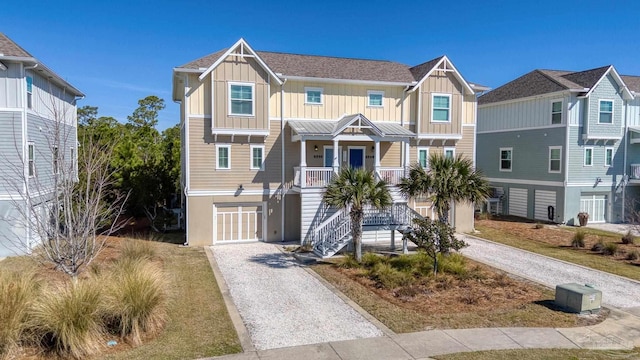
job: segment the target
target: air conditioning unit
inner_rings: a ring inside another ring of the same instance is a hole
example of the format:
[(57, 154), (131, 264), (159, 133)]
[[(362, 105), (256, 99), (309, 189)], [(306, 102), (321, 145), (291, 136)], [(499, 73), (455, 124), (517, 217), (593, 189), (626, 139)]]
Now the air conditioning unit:
[(579, 313), (596, 313), (601, 309), (602, 296), (602, 292), (590, 286), (582, 285), (575, 283), (569, 283), (556, 286), (555, 301), (556, 305), (570, 312)]

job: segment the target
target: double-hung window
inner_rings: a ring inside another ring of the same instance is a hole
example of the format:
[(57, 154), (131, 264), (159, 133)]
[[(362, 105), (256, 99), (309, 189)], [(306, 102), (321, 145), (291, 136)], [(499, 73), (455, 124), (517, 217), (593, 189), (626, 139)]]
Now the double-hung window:
[(371, 107), (383, 107), (383, 102), (384, 92), (382, 91), (373, 91), (371, 90), (367, 92), (368, 98), (368, 106)]
[(241, 83), (229, 82), (229, 114), (237, 116), (254, 116), (254, 104), (255, 86), (251, 83)]
[(605, 150), (605, 166), (609, 166), (609, 167), (613, 165), (613, 161), (614, 149), (613, 147), (606, 147)]
[(28, 176), (30, 177), (34, 177), (35, 175), (35, 156), (34, 143), (31, 142), (27, 144), (28, 150)]
[(256, 170), (263, 170), (264, 168), (264, 145), (251, 145), (250, 149), (251, 153), (251, 167), (249, 168)]
[(445, 147), (444, 150), (444, 157), (446, 158), (453, 159), (455, 156), (455, 148), (449, 147)]
[(231, 152), (231, 145), (216, 145), (216, 155), (217, 153), (216, 169), (231, 169), (231, 158), (230, 160)]
[(32, 92), (33, 82), (33, 78), (29, 76), (27, 76), (26, 79), (26, 87), (27, 103), (27, 107), (28, 109), (32, 109), (33, 104), (32, 101)]
[(551, 124), (561, 124), (562, 122), (562, 106), (563, 102), (561, 101), (553, 101), (551, 104)]
[(512, 148), (500, 148), (500, 171), (512, 171)]
[(417, 147), (418, 162), (421, 167), (427, 169), (428, 167), (429, 148), (425, 147), (419, 147), (418, 149)]
[(599, 103), (599, 116), (598, 123), (605, 124), (612, 124), (613, 122), (613, 101), (611, 100), (600, 100)]
[(432, 94), (432, 122), (451, 122), (451, 94)]
[(305, 104), (318, 105), (324, 104), (323, 103), (323, 89), (321, 88), (317, 88), (305, 87)]
[(561, 161), (562, 153), (562, 147), (560, 146), (552, 146), (550, 147), (549, 148), (549, 165), (548, 172), (551, 173), (560, 173), (561, 171), (561, 165), (562, 159)]
[(592, 166), (593, 164), (593, 148), (591, 147), (589, 147), (584, 149), (584, 166)]

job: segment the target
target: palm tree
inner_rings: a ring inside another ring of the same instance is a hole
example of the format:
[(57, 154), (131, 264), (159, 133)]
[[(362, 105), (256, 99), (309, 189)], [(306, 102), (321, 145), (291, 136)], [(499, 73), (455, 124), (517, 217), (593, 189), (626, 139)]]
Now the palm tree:
[(373, 171), (367, 170), (361, 168), (355, 169), (347, 167), (342, 169), (331, 181), (327, 187), (322, 200), (329, 206), (333, 206), (339, 209), (348, 209), (351, 220), (352, 235), (355, 251), (355, 258), (359, 263), (362, 258), (362, 248), (361, 244), (362, 236), (362, 228), (364, 213), (364, 207), (369, 204), (379, 210), (392, 204), (391, 196), (384, 181), (376, 179)]
[(447, 223), (451, 202), (468, 202), (472, 203), (485, 200), (488, 196), (490, 191), (489, 184), (480, 171), (474, 169), (472, 161), (459, 155), (454, 158), (435, 153), (429, 157), (429, 165), (426, 169), (417, 164), (413, 165), (409, 171), (409, 177), (403, 178), (399, 186), (402, 193), (409, 197), (426, 196), (432, 203), (436, 210), (440, 221)]

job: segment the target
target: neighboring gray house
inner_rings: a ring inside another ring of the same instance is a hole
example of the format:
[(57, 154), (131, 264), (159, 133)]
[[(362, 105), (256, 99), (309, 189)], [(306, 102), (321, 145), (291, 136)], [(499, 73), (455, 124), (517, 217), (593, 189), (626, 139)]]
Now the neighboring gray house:
[(76, 100), (83, 94), (2, 33), (0, 33), (0, 258), (26, 250), (17, 244), (32, 244), (38, 241), (24, 218), (31, 207), (27, 203), (35, 204), (44, 210), (47, 198), (51, 198), (53, 191), (52, 180), (55, 174), (71, 169), (76, 170), (77, 139)]
[(493, 209), (501, 213), (540, 220), (550, 220), (559, 223), (578, 224), (578, 212), (589, 212), (589, 222), (619, 222), (625, 220), (630, 200), (638, 198), (640, 187), (640, 76), (619, 76), (613, 65), (579, 72), (551, 70), (535, 70), (520, 77), (479, 97), (477, 135), (477, 166), (486, 174), (495, 190)]

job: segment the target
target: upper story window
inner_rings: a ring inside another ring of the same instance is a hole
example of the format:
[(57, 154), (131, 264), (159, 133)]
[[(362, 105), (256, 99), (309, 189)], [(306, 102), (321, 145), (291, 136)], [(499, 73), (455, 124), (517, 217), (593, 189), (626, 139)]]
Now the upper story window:
[(305, 87), (305, 103), (308, 104), (320, 105), (323, 104), (323, 89), (321, 88), (317, 88)]
[(382, 91), (371, 91), (371, 90), (367, 92), (368, 98), (368, 106), (373, 107), (383, 107), (383, 102), (384, 92)]
[(500, 148), (500, 171), (512, 171), (512, 148)]
[(451, 94), (432, 94), (432, 121), (437, 122), (451, 122)]
[(613, 164), (613, 157), (614, 151), (613, 147), (609, 147), (605, 148), (605, 166), (612, 166)]
[(551, 105), (551, 124), (561, 124), (562, 122), (562, 106), (563, 102), (561, 101), (553, 101)]
[(231, 169), (230, 158), (231, 146), (229, 145), (216, 145), (217, 160), (216, 165), (216, 169)]
[(229, 115), (250, 116), (254, 116), (254, 105), (255, 85), (251, 83), (241, 83), (229, 82)]
[(453, 159), (455, 156), (455, 148), (449, 147), (451, 148), (444, 148), (444, 157), (447, 158)]
[(427, 147), (419, 147), (418, 149), (417, 147), (418, 162), (421, 167), (426, 169), (428, 166), (429, 148)]
[(549, 147), (549, 165), (548, 172), (551, 173), (560, 173), (561, 171), (561, 167), (562, 147), (560, 146), (553, 146)]
[(35, 176), (35, 156), (34, 143), (28, 143), (28, 176), (31, 177)]
[(256, 170), (263, 170), (264, 168), (264, 145), (251, 145), (250, 149), (251, 151), (251, 167), (249, 168)]
[(613, 120), (613, 100), (600, 100), (599, 103), (599, 116), (598, 123), (607, 124), (612, 124)]
[(592, 166), (593, 164), (593, 148), (589, 147), (584, 149), (584, 166)]
[(26, 78), (26, 82), (27, 102), (27, 107), (28, 109), (32, 109), (33, 104), (32, 101), (32, 96), (33, 98), (32, 92), (33, 82), (33, 78), (29, 76), (27, 76)]

